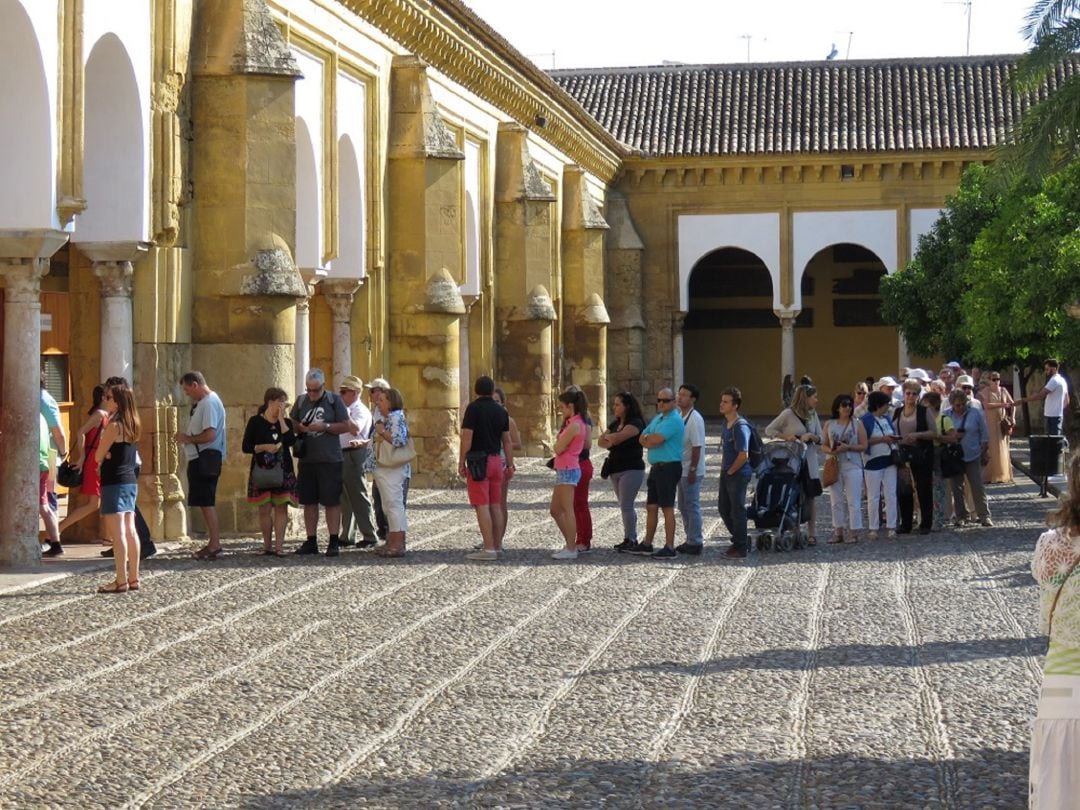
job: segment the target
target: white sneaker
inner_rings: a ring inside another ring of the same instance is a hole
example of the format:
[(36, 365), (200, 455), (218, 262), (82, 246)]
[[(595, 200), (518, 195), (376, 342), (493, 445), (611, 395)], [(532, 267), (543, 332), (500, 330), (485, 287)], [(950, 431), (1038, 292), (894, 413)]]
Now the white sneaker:
[(561, 560), (573, 560), (578, 558), (578, 551), (575, 549), (562, 548), (551, 555), (552, 559)]
[(473, 550), (482, 550), (484, 549), (484, 545), (483, 541), (479, 541), (481, 542), (478, 542), (472, 546)]
[(481, 550), (471, 552), (466, 555), (466, 559), (478, 561), (496, 561), (500, 559), (500, 553), (496, 550), (485, 550), (481, 548)]

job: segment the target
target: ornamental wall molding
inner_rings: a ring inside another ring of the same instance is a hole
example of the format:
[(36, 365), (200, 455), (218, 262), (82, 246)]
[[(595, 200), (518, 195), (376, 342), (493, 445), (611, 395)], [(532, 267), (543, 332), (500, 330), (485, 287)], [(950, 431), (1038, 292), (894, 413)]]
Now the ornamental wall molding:
[(619, 178), (624, 188), (634, 189), (801, 184), (819, 184), (871, 182), (904, 182), (943, 181), (949, 178), (958, 178), (970, 165), (990, 165), (993, 161), (988, 155), (949, 158), (898, 156), (891, 158), (868, 159), (864, 156), (844, 156), (804, 163), (789, 161), (765, 163), (733, 162), (718, 162), (703, 166), (701, 157), (688, 157), (679, 161), (658, 163), (645, 159), (624, 166)]
[(338, 0), (341, 4), (378, 28), (409, 51), (440, 72), (498, 108), (606, 183), (617, 174), (622, 156), (629, 151), (610, 135), (546, 74), (510, 47), (504, 40), (457, 0), (443, 0), (434, 3), (415, 0)]

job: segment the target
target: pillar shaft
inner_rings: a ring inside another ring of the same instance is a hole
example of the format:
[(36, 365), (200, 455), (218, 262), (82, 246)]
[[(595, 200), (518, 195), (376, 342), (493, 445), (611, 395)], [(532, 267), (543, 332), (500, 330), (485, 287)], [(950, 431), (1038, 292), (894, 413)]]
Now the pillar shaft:
[(352, 342), (351, 328), (352, 308), (360, 283), (354, 280), (328, 279), (321, 283), (321, 290), (331, 310), (333, 318), (332, 340), (333, 384), (336, 388), (344, 377), (352, 373), (351, 340)]
[(779, 315), (781, 330), (781, 385), (784, 379), (789, 376), (795, 382), (795, 351), (794, 328), (797, 312), (792, 312)]
[(311, 339), (310, 316), (310, 302), (316, 291), (316, 287), (326, 276), (326, 271), (316, 268), (300, 268), (300, 273), (305, 285), (307, 296), (297, 299), (295, 330), (296, 334), (295, 343), (295, 394), (303, 391), (305, 387), (305, 376), (311, 365)]
[(40, 319), (40, 280), (48, 271), (48, 259), (0, 259), (0, 276), (4, 283), (4, 359), (3, 370), (4, 406), (0, 415), (0, 437), (3, 449), (0, 470), (0, 516), (0, 565), (37, 564), (41, 558), (38, 536), (39, 437)]

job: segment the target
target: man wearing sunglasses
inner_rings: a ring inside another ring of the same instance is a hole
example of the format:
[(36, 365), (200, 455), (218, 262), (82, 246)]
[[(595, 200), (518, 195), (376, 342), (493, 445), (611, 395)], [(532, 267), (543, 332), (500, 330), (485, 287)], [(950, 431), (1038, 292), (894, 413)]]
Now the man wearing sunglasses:
[[(675, 407), (676, 397), (671, 388), (662, 388), (657, 395), (657, 414), (641, 434), (639, 443), (647, 450), (650, 469), (647, 481), (647, 516), (645, 540), (628, 551), (633, 554), (650, 555), (656, 558), (673, 558), (678, 555), (674, 548), (675, 528), (674, 508), (678, 486), (682, 473), (682, 460), (684, 424)], [(653, 551), (653, 541), (658, 525), (658, 514), (663, 511), (665, 527), (665, 543), (662, 549)]]

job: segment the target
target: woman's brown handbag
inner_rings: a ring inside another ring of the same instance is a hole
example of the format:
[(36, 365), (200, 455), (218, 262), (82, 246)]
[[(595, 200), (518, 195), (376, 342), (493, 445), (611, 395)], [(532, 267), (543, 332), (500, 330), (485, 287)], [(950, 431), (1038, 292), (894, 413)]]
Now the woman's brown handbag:
[(839, 480), (839, 461), (837, 455), (829, 455), (823, 466), (821, 474), (821, 485), (826, 488), (831, 486)]

